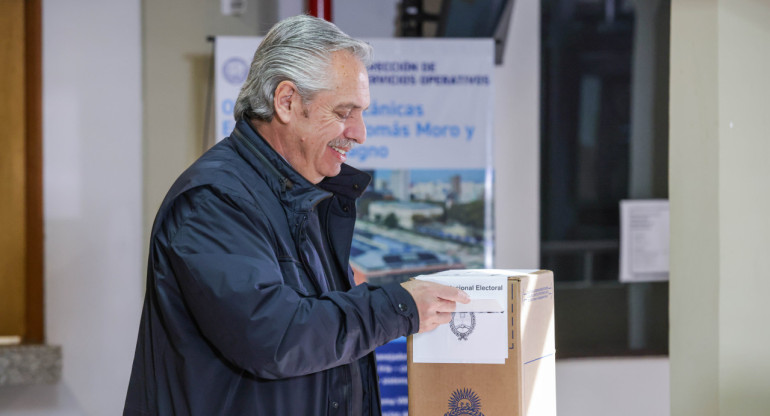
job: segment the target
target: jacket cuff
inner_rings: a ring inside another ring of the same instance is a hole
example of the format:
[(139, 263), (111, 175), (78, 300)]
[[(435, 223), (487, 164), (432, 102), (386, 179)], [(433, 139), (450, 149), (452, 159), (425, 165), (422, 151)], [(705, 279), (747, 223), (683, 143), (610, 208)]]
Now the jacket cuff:
[(411, 294), (398, 283), (389, 283), (381, 287), (394, 309), (396, 313), (404, 318), (408, 324), (406, 336), (410, 335), (418, 332), (420, 326), (419, 319), (419, 314), (417, 306)]

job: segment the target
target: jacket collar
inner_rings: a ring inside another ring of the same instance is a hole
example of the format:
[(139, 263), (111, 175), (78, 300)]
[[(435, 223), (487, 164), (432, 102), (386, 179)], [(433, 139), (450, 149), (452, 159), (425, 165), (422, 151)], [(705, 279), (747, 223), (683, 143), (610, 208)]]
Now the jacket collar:
[(334, 177), (327, 177), (317, 186), (307, 180), (300, 174), (257, 133), (247, 121), (241, 120), (236, 123), (231, 137), (241, 154), (247, 153), (253, 156), (247, 159), (281, 200), (296, 211), (307, 211), (316, 206), (319, 202), (336, 194), (352, 199), (358, 198), (372, 179), (369, 175), (343, 163), (340, 174)]
[(342, 164), (340, 173), (334, 177), (327, 177), (319, 183), (319, 187), (338, 195), (354, 200), (361, 196), (369, 184), (372, 179), (370, 175), (346, 164)]

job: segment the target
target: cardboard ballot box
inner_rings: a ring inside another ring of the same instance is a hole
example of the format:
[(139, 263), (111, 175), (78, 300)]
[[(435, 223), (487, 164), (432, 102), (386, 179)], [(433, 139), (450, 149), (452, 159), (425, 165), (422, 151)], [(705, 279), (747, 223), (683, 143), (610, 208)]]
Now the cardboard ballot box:
[[(507, 299), (508, 355), (503, 364), (451, 363), (434, 363), (414, 362), (414, 339), (410, 335), (407, 345), (409, 416), (556, 416), (554, 320), (554, 288), (552, 272), (544, 270), (532, 271), (498, 270), (507, 275)], [(470, 339), (473, 335), (468, 328), (474, 328), (479, 317), (472, 320), (474, 325), (466, 325), (462, 337)], [(453, 320), (452, 326), (455, 333), (458, 326)], [(462, 319), (470, 322), (467, 313)], [(485, 273), (489, 270), (478, 270)]]

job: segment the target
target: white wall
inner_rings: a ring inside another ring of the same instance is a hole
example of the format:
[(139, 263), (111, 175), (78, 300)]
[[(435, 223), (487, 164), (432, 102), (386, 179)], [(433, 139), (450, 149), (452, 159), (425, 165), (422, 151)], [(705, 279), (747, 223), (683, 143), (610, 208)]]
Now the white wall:
[(557, 397), (557, 410), (559, 416), (669, 416), (669, 366), (667, 357), (645, 357), (643, 358), (614, 358), (558, 360), (556, 365)]
[(210, 115), (209, 133), (204, 134), (209, 82), (212, 68), (213, 43), (207, 41), (207, 36), (226, 35), (263, 35), (277, 19), (277, 13), (291, 10), (291, 5), (296, 5), (296, 0), (281, 2), (280, 10), (276, 10), (277, 1), (247, 0), (245, 14), (238, 16), (225, 16), (221, 14), (220, 1), (204, 0), (142, 0), (142, 11), (144, 119), (144, 211), (145, 241), (149, 241), (149, 231), (160, 203), (175, 179), (214, 142), (204, 139), (204, 135), (214, 135), (213, 111)]
[(770, 245), (770, 165), (767, 161), (770, 150), (768, 107), (770, 60), (770, 3), (753, 0), (675, 0), (672, 5), (671, 44), (671, 121), (670, 125), (671, 275), (670, 292), (672, 413), (678, 415), (770, 415), (770, 332), (767, 328), (770, 315), (769, 291)]
[(676, 415), (717, 415), (719, 403), (718, 395), (719, 293), (718, 172), (717, 113), (718, 104), (717, 85), (717, 0), (705, 0), (699, 3), (672, 1), (671, 18), (670, 136), (670, 275), (670, 340), (672, 413)]
[(63, 346), (63, 377), (56, 385), (0, 387), (0, 412), (4, 415), (112, 415), (121, 414), (135, 345), (143, 291), (142, 221), (141, 98), (140, 1), (43, 0), (43, 107), (46, 335), (48, 343)]
[(719, 207), (720, 215), (719, 226), (720, 246), (719, 329), (720, 415), (770, 415), (770, 303), (766, 300), (770, 289), (770, 183), (770, 163), (770, 120), (768, 114), (770, 91), (770, 2), (751, 0), (721, 0), (720, 4), (719, 29), (719, 128)]
[(495, 74), (494, 147), (495, 185), (494, 189), (495, 243), (495, 266), (501, 268), (538, 268), (540, 264), (539, 254), (540, 234), (540, 35), (540, 0), (516, 0), (503, 58), (503, 65), (496, 67)]

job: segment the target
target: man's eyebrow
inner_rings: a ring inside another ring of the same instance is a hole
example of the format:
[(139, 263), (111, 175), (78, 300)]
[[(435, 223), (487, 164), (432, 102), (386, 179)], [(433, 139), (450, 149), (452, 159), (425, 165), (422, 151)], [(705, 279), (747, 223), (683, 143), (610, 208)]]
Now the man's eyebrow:
[(353, 103), (345, 103), (337, 105), (335, 108), (334, 106), (334, 111), (345, 110), (350, 111), (354, 109), (362, 109), (362, 111), (366, 111), (369, 107), (368, 106), (365, 108), (357, 104)]
[(355, 109), (362, 108), (361, 106), (354, 103), (343, 103), (336, 106), (335, 109)]

